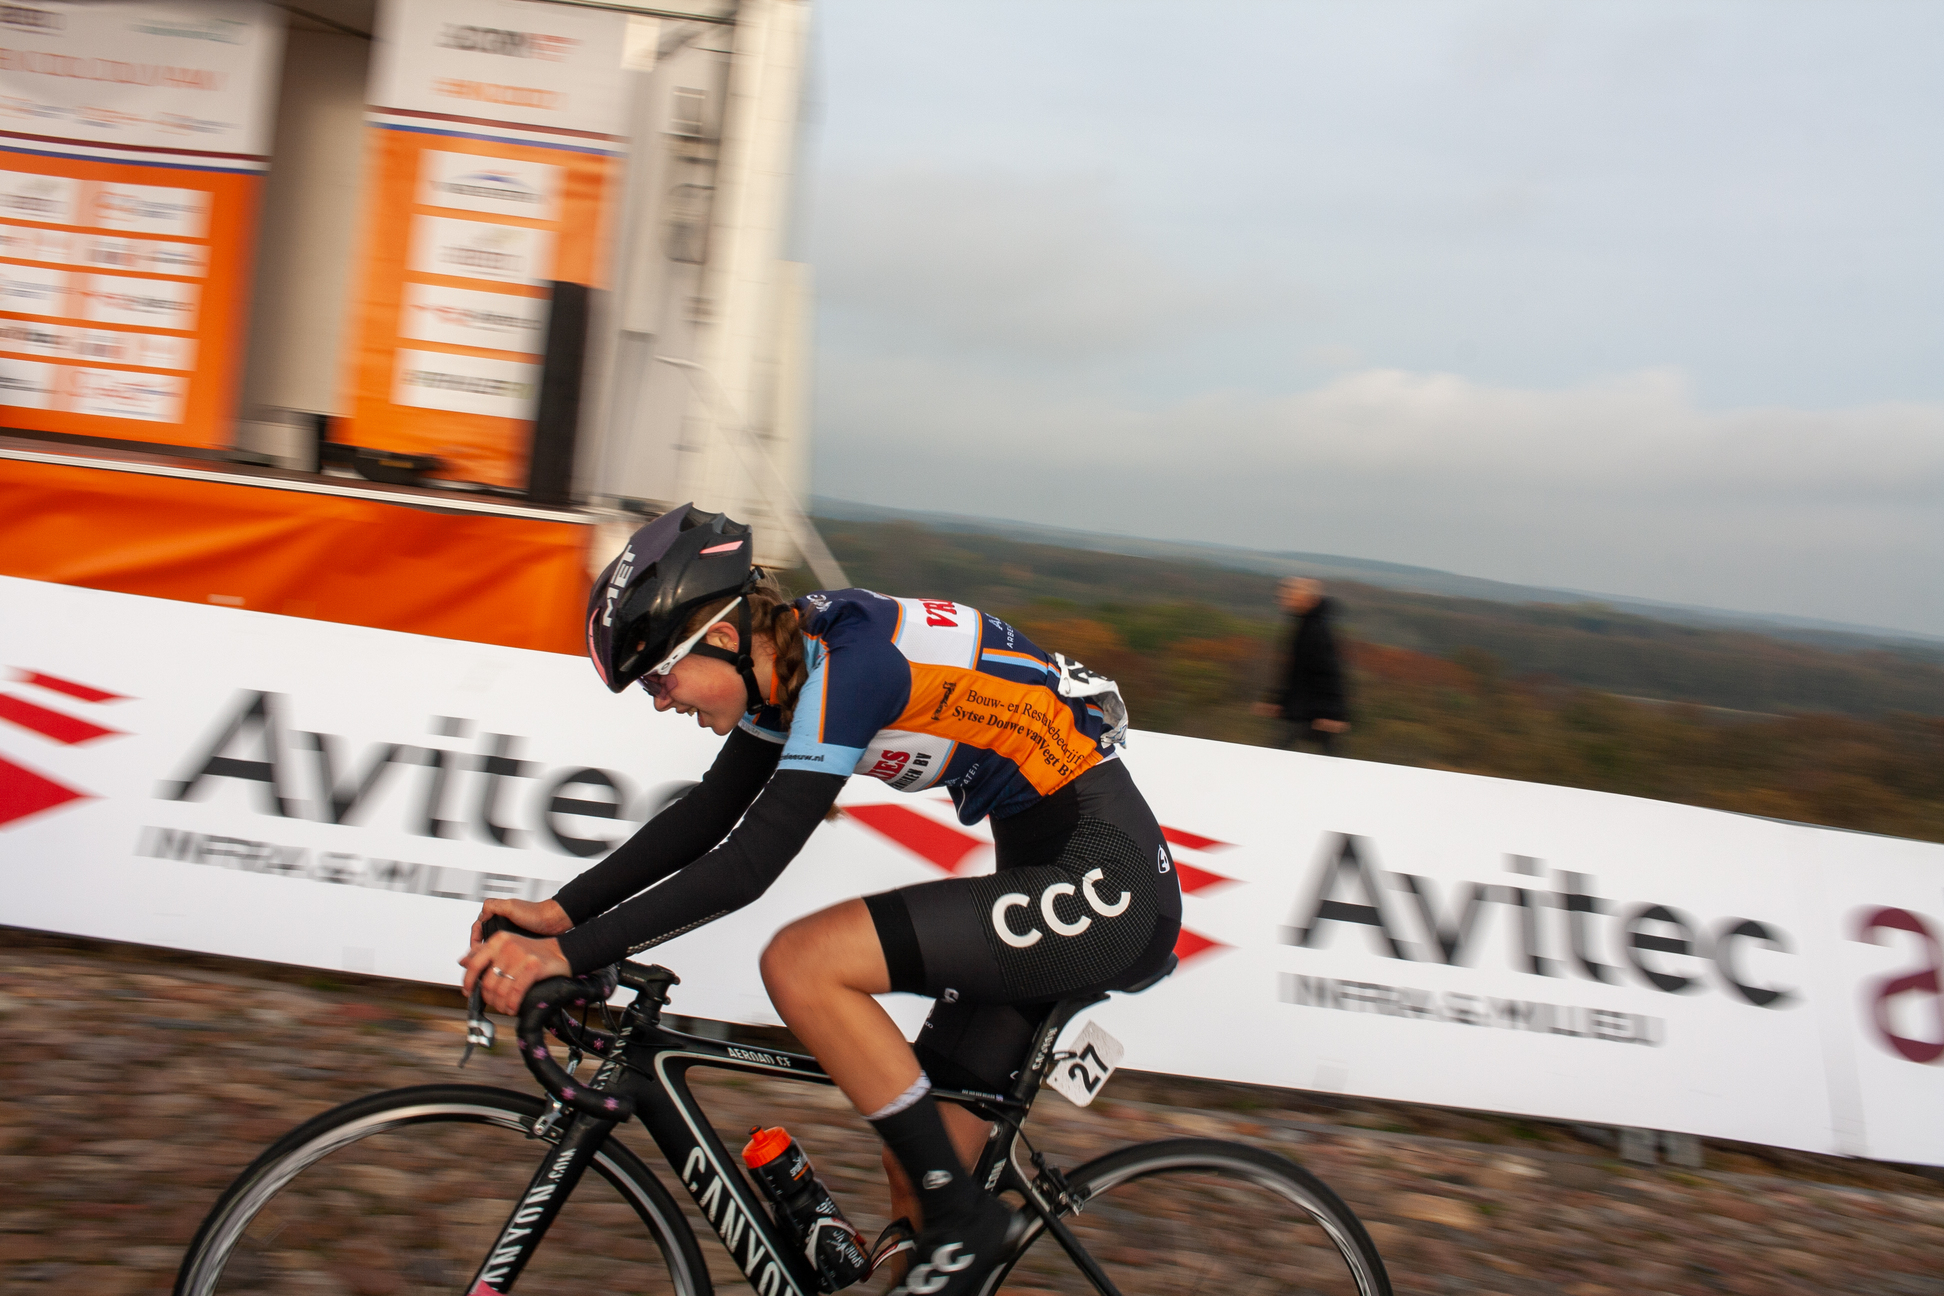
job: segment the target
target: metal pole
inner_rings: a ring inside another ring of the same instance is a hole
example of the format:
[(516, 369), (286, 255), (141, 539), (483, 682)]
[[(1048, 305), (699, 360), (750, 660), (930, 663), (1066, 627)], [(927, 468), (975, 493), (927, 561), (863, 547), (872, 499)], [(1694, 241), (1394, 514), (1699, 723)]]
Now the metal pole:
[[(848, 588), (849, 580), (803, 511), (767, 453), (721, 391), (721, 384), (705, 366), (689, 360), (657, 355), (655, 360), (707, 378), (713, 392), (705, 391), (698, 382), (696, 389), (712, 407), (712, 426), (722, 428), (726, 421), (720, 416), (726, 412), (731, 430), (730, 443), (745, 471), (762, 486), (771, 505), (781, 517), (819, 582), (829, 589)], [(751, 465), (749, 454), (753, 451), (759, 472)]]

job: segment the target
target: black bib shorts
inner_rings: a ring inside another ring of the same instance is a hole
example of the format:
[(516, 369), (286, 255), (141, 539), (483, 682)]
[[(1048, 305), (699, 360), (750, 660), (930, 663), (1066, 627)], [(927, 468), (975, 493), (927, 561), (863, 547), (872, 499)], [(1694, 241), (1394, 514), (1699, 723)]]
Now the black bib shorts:
[(1103, 762), (1023, 812), (993, 823), (997, 870), (991, 875), (940, 880), (864, 897), (882, 946), (893, 991), (921, 994), (938, 1000), (914, 1047), (932, 1081), (946, 1088), (1004, 1090), (1053, 1001), (1137, 984), (1159, 970), (1176, 944), (1182, 908), (1171, 854), (1151, 811), (1118, 759)]

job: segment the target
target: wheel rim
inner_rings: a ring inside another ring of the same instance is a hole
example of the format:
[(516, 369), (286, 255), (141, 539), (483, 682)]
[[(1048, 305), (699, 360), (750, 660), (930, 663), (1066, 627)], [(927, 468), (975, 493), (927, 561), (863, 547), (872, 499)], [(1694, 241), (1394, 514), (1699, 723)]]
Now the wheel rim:
[[(1388, 1290), (1379, 1270), (1369, 1263), (1339, 1206), (1316, 1192), (1298, 1176), (1247, 1159), (1184, 1153), (1130, 1159), (1084, 1180), (1090, 1194), (1081, 1212), (1064, 1221), (1125, 1296), (1308, 1296), (1375, 1296)], [(1056, 1241), (1041, 1226), (998, 1285), (1003, 1292), (1087, 1293), (1094, 1290)]]
[[(259, 1292), (304, 1292), (324, 1296), (403, 1296), (459, 1290), (485, 1255), (540, 1158), (542, 1144), (529, 1137), (528, 1113), (506, 1104), (445, 1100), (410, 1103), (366, 1113), (322, 1129), (244, 1182), (210, 1229), (180, 1289), (195, 1296), (247, 1296)], [(521, 1293), (577, 1293), (609, 1289), (618, 1278), (630, 1290), (685, 1296), (696, 1288), (681, 1258), (664, 1253), (635, 1212), (637, 1201), (657, 1218), (662, 1209), (604, 1150), (521, 1277)]]

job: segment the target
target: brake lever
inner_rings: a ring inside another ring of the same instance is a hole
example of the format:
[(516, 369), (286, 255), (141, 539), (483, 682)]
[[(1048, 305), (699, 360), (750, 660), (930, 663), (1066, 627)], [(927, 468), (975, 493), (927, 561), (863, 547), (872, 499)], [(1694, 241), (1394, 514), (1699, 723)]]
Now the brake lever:
[(465, 1049), (458, 1066), (462, 1068), (467, 1064), (476, 1046), (482, 1047), (489, 1051), (495, 1046), (496, 1026), (484, 1013), (481, 983), (476, 980), (468, 999), (468, 1017)]

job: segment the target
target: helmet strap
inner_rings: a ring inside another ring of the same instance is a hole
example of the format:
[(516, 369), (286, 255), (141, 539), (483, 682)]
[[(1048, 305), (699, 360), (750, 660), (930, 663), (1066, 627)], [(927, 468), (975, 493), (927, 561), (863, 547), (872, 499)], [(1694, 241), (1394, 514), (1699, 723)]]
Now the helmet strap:
[(732, 652), (705, 642), (698, 643), (689, 651), (693, 654), (727, 662), (736, 668), (745, 685), (747, 705), (746, 711), (753, 712), (763, 708), (765, 701), (754, 671), (754, 660), (749, 650), (752, 642), (750, 606), (746, 598), (738, 609), (736, 626), (739, 638), (738, 652)]

